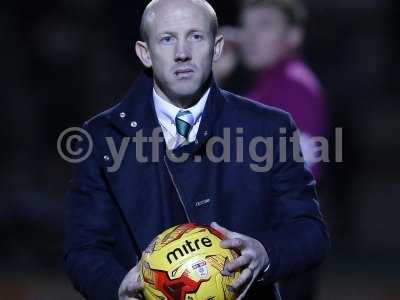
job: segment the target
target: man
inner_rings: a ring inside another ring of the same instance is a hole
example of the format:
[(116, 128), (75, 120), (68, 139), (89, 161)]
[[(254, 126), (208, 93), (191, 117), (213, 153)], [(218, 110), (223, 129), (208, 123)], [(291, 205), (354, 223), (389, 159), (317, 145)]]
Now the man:
[(239, 51), (242, 64), (251, 74), (245, 88), (246, 96), (262, 103), (280, 108), (290, 113), (301, 131), (301, 145), (306, 162), (317, 179), (321, 178), (321, 165), (316, 163), (315, 157), (318, 153), (310, 137), (327, 136), (327, 119), (326, 104), (323, 91), (317, 78), (299, 54), (299, 50), (303, 43), (305, 33), (306, 11), (301, 0), (246, 0), (241, 8), (240, 17), (241, 29), (226, 28), (222, 31), (228, 33), (228, 42), (231, 46), (222, 60), (216, 66), (221, 79), (228, 86), (230, 81), (241, 74), (232, 73), (239, 58)]
[[(143, 74), (124, 100), (116, 106), (86, 122), (84, 127), (91, 134), (93, 141), (93, 154), (75, 168), (69, 194), (70, 207), (65, 256), (67, 271), (75, 287), (88, 299), (141, 299), (142, 284), (138, 279), (137, 263), (143, 250), (158, 233), (173, 225), (189, 222), (211, 224), (228, 238), (221, 243), (222, 247), (236, 249), (242, 255), (225, 266), (226, 273), (241, 268), (241, 275), (232, 287), (238, 293), (238, 299), (274, 299), (280, 292), (272, 283), (315, 266), (326, 256), (328, 239), (315, 197), (313, 177), (304, 169), (303, 163), (294, 161), (292, 145), (288, 145), (285, 152), (286, 160), (282, 162), (275, 151), (270, 171), (261, 172), (254, 164), (254, 153), (243, 152), (241, 161), (216, 163), (210, 156), (209, 141), (223, 136), (226, 128), (238, 130), (245, 145), (255, 137), (275, 137), (271, 150), (277, 150), (279, 140), (292, 135), (296, 128), (287, 113), (253, 102), (219, 89), (212, 78), (212, 64), (222, 55), (223, 37), (217, 34), (217, 17), (211, 6), (203, 0), (160, 0), (151, 2), (144, 11), (141, 28), (142, 40), (136, 43), (135, 50), (143, 65), (152, 71), (153, 79)], [(138, 142), (145, 137), (154, 137), (154, 130), (161, 126), (162, 144)], [(113, 151), (119, 146), (126, 151), (120, 165)], [(232, 138), (228, 146), (234, 158), (239, 154)], [(135, 146), (128, 146), (129, 137), (134, 137)], [(185, 162), (177, 162), (174, 158), (186, 156)], [(90, 147), (84, 143), (80, 147)]]

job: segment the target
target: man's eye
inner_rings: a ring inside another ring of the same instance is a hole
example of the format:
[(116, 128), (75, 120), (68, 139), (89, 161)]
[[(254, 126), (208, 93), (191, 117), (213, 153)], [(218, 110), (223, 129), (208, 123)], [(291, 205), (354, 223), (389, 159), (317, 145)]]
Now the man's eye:
[(203, 38), (201, 34), (193, 34), (192, 37), (193, 40), (198, 41), (203, 39), (201, 38)]
[(166, 43), (171, 43), (172, 41), (172, 37), (170, 36), (166, 36), (161, 38), (161, 42)]

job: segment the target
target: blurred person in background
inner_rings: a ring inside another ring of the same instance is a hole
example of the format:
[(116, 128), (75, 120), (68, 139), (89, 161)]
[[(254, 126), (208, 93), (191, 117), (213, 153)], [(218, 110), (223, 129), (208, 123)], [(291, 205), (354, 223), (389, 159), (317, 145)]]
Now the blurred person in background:
[[(297, 0), (245, 0), (242, 5), (239, 15), (241, 28), (227, 27), (221, 28), (226, 44), (222, 58), (214, 67), (215, 75), (223, 86), (229, 87), (241, 85), (239, 92), (251, 99), (288, 111), (293, 117), (299, 128), (301, 145), (305, 161), (316, 179), (320, 181), (322, 177), (321, 163), (315, 163), (313, 159), (318, 153), (318, 147), (310, 137), (327, 136), (327, 120), (326, 105), (322, 88), (316, 76), (306, 63), (299, 53), (305, 36), (305, 25), (307, 17), (307, 12), (302, 2)], [(312, 299), (315, 288), (315, 273), (307, 273), (281, 283), (283, 299)]]
[(301, 145), (305, 161), (315, 177), (320, 180), (322, 176), (320, 164), (316, 163), (314, 158), (318, 152), (317, 146), (313, 142), (310, 137), (327, 136), (327, 117), (324, 93), (318, 80), (299, 53), (305, 34), (305, 25), (307, 17), (307, 12), (302, 2), (297, 0), (244, 0), (240, 12), (240, 28), (228, 27), (221, 28), (225, 41), (224, 55), (214, 67), (215, 74), (221, 85), (230, 89), (240, 86), (236, 92), (243, 94), (247, 97), (289, 112), (297, 124), (300, 131)]

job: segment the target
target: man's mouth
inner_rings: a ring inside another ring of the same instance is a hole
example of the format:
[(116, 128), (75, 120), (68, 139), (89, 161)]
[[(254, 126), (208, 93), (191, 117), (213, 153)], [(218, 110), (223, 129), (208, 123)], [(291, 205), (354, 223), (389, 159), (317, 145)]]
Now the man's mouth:
[(174, 73), (176, 77), (181, 78), (186, 78), (190, 77), (194, 74), (194, 70), (190, 68), (178, 68)]

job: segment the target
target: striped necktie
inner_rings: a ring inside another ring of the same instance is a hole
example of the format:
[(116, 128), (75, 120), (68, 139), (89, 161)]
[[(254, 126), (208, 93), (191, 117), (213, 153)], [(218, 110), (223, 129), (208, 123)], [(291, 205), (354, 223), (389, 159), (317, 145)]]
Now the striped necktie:
[(190, 111), (186, 110), (180, 110), (176, 116), (175, 119), (175, 123), (177, 132), (180, 136), (184, 137), (185, 141), (188, 142), (189, 134), (194, 124), (194, 117)]

